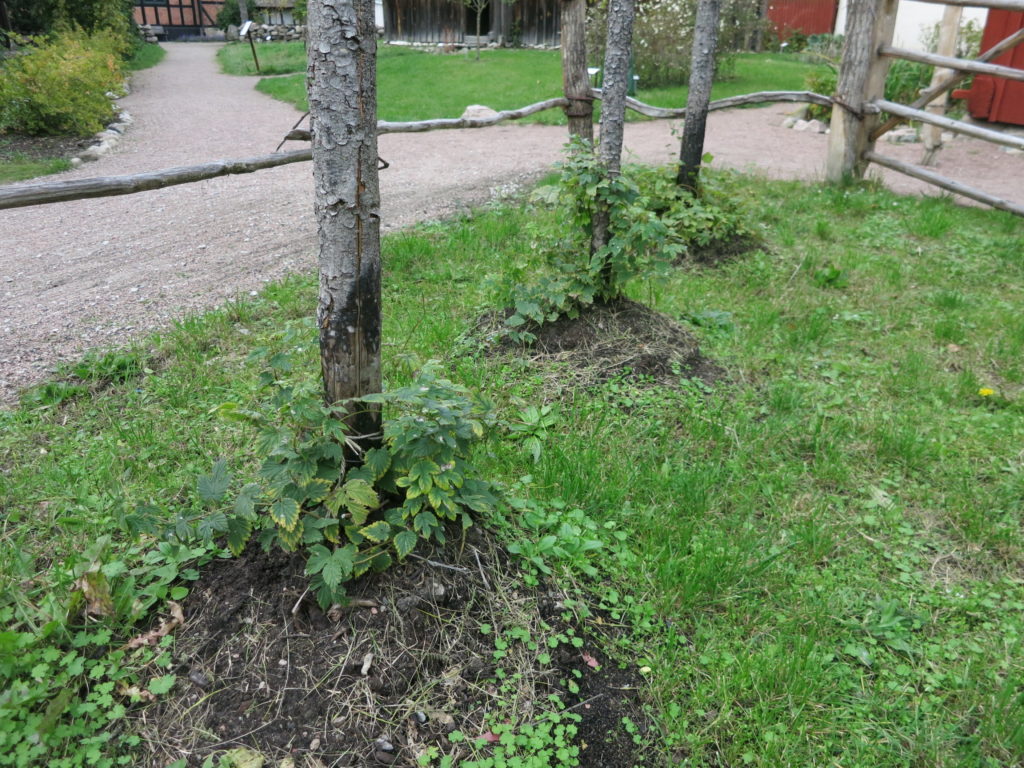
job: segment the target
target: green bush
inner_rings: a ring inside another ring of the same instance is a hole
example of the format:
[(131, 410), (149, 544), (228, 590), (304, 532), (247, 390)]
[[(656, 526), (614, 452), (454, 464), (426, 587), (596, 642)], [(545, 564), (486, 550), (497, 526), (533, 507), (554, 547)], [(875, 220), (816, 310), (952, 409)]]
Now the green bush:
[(114, 32), (104, 31), (88, 35), (81, 32), (66, 32), (59, 34), (5, 63), (0, 78), (0, 132), (16, 132), (34, 135), (53, 135), (62, 134), (83, 135), (101, 130), (113, 115), (113, 107), (107, 93), (121, 91), (123, 80), (122, 65), (123, 39)]

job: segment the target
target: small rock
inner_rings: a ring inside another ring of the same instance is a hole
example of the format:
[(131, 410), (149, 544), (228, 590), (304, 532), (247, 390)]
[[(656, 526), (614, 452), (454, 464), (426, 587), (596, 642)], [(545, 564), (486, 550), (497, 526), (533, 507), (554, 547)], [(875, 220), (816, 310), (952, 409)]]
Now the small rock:
[(806, 131), (810, 125), (809, 121), (805, 120), (797, 120), (793, 126), (793, 130), (800, 131)]
[(377, 749), (374, 753), (374, 758), (378, 763), (386, 765), (391, 765), (398, 761), (398, 754), (389, 753)]
[(822, 134), (827, 131), (827, 127), (823, 121), (816, 119), (807, 122), (807, 131)]
[(460, 119), (482, 119), (494, 117), (498, 114), (495, 110), (483, 105), (477, 105), (476, 104), (467, 106)]
[(423, 711), (418, 711), (413, 713), (412, 718), (416, 724), (421, 725), (425, 725), (428, 721), (427, 715)]
[(71, 158), (70, 163), (71, 168), (76, 168), (80, 167), (83, 163), (83, 159), (79, 157)]
[(191, 670), (188, 675), (189, 680), (199, 688), (204, 690), (210, 687), (210, 681), (200, 670)]
[(798, 121), (798, 117), (792, 117), (792, 116), (784, 119), (782, 126), (787, 129), (791, 129), (795, 126)]
[(395, 752), (395, 746), (384, 737), (380, 737), (375, 743), (375, 749), (382, 752), (391, 753)]
[(321, 745), (321, 740), (318, 738), (314, 738), (309, 745), (309, 751), (315, 751), (319, 749)]

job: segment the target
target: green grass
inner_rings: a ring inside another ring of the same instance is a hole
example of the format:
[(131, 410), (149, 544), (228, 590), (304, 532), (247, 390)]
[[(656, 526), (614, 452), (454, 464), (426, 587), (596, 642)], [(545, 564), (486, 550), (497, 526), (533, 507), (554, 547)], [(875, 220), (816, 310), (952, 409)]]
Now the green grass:
[(137, 71), (147, 69), (155, 66), (163, 60), (166, 55), (166, 50), (162, 48), (159, 44), (149, 43), (144, 43), (137, 48), (132, 57), (125, 62), (125, 68), (130, 71)]
[[(650, 606), (655, 622), (629, 647), (630, 659), (645, 666), (675, 766), (1013, 766), (1024, 762), (1024, 461), (1024, 321), (1024, 222), (1004, 213), (956, 207), (944, 199), (905, 199), (870, 187), (825, 188), (727, 175), (717, 182), (743, 201), (766, 246), (718, 268), (680, 269), (663, 284), (636, 284), (633, 295), (674, 317), (714, 316), (727, 321), (692, 326), (705, 352), (726, 367), (727, 378), (709, 389), (681, 380), (679, 387), (641, 388), (620, 380), (561, 398), (559, 419), (536, 465), (518, 443), (496, 441), (480, 459), (489, 478), (510, 481), (532, 473), (539, 497), (558, 497), (624, 532), (643, 569), (619, 574), (618, 595), (595, 587), (614, 610), (630, 595)], [(239, 473), (251, 471), (253, 435), (210, 413), (222, 401), (253, 402), (258, 371), (244, 359), (257, 345), (277, 345), (287, 322), (309, 328), (317, 294), (314, 275), (273, 283), (261, 296), (191, 320), (118, 356), (94, 356), (64, 380), (29, 393), (24, 408), (0, 413), (0, 498), (5, 499), (0, 558), (1, 609), (22, 618), (61, 611), (80, 552), (102, 535), (114, 535), (117, 553), (130, 547), (116, 522), (138, 503), (150, 503), (167, 519), (197, 509), (196, 477), (223, 455)], [(492, 302), (495, 278), (529, 270), (535, 256), (522, 232), (558, 213), (510, 206), (387, 236), (384, 247), (385, 379), (389, 388), (408, 381), (411, 361), (440, 357), (453, 380), (489, 395), (506, 419), (516, 419), (520, 399), (537, 403), (550, 375), (532, 365), (454, 353), (458, 338)], [(310, 377), (316, 375), (315, 348), (305, 350)]]
[[(378, 50), (378, 107), (380, 120), (407, 121), (460, 116), (469, 104), (483, 104), (499, 110), (516, 108), (562, 94), (562, 78), (559, 51), (513, 50), (484, 50), (478, 63), (473, 52), (443, 54), (385, 45)], [(732, 76), (714, 85), (713, 99), (765, 90), (802, 90), (804, 77), (817, 67), (780, 54), (738, 54)], [(264, 73), (305, 72), (305, 54), (301, 43), (275, 43), (257, 47)], [(262, 79), (256, 88), (305, 112), (308, 106), (304, 73), (298, 75)], [(226, 46), (218, 54), (223, 68), (230, 74), (256, 74), (247, 45)], [(649, 104), (668, 107), (685, 107), (687, 88), (682, 86), (644, 90), (642, 82), (638, 97)], [(526, 123), (563, 124), (565, 116), (555, 109), (526, 119)]]
[(0, 184), (12, 183), (38, 177), (62, 172), (70, 168), (70, 161), (65, 158), (30, 159), (20, 153), (5, 154), (0, 143)]

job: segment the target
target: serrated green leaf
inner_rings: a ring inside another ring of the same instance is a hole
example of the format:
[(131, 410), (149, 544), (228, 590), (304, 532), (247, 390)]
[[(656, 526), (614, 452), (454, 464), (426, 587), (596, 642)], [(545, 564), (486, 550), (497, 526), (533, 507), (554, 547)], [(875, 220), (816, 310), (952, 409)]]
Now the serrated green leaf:
[(373, 448), (365, 452), (363, 466), (367, 468), (371, 474), (374, 480), (381, 478), (387, 471), (391, 464), (391, 457), (387, 450), (380, 448)]
[(234, 517), (228, 519), (227, 538), (227, 544), (229, 549), (235, 557), (239, 556), (244, 549), (251, 535), (252, 528), (250, 522), (243, 518)]
[(216, 534), (228, 531), (228, 517), (222, 512), (217, 511), (210, 513), (202, 518), (197, 525), (197, 531), (199, 535), (203, 540), (209, 542)]
[(344, 486), (347, 500), (350, 510), (353, 505), (369, 509), (376, 509), (380, 504), (379, 498), (376, 492), (371, 485), (367, 481), (358, 478), (348, 480)]
[(260, 487), (254, 483), (249, 483), (242, 488), (234, 503), (233, 510), (235, 514), (249, 520), (255, 520), (255, 504), (260, 494)]
[(314, 478), (303, 487), (303, 492), (307, 501), (311, 504), (318, 504), (324, 501), (334, 484), (328, 480), (318, 478)]
[(310, 555), (306, 563), (305, 571), (306, 575), (313, 575), (322, 571), (323, 568), (331, 556), (331, 550), (321, 544), (317, 544), (309, 548)]
[(170, 691), (173, 687), (176, 681), (176, 675), (169, 674), (154, 678), (149, 682), (148, 689), (153, 695), (163, 695)]
[(381, 520), (360, 529), (360, 534), (374, 543), (379, 543), (384, 541), (390, 536), (391, 530), (390, 524)]
[(376, 572), (382, 572), (388, 569), (392, 565), (393, 561), (390, 555), (386, 552), (380, 552), (373, 557), (370, 564), (372, 569)]
[(414, 550), (419, 538), (415, 532), (405, 529), (398, 533), (394, 538), (393, 543), (399, 560), (403, 560)]
[(332, 590), (337, 588), (343, 581), (349, 579), (353, 573), (355, 549), (350, 545), (335, 550), (324, 564), (320, 574), (324, 581)]
[(297, 501), (291, 498), (283, 497), (276, 500), (270, 507), (270, 513), (271, 517), (277, 525), (288, 531), (292, 531), (297, 528), (300, 517), (301, 508)]
[(215, 462), (210, 474), (201, 475), (198, 479), (198, 493), (201, 499), (206, 502), (216, 502), (221, 500), (227, 491), (232, 477), (227, 470), (227, 461), (222, 458)]
[(277, 535), (283, 549), (290, 552), (296, 551), (302, 541), (303, 530), (301, 526), (296, 526), (293, 530), (289, 530), (282, 528), (277, 528)]

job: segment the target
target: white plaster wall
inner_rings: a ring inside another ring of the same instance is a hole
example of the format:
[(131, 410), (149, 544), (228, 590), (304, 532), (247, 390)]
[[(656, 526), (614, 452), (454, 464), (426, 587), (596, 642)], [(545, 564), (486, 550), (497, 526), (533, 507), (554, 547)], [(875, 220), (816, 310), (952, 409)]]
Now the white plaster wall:
[[(945, 5), (907, 0), (900, 0), (894, 35), (894, 46), (916, 50), (924, 50), (925, 46), (922, 40), (928, 30), (941, 21)], [(987, 9), (975, 8), (963, 8), (962, 23), (973, 19), (983, 28), (987, 15)], [(840, 0), (838, 10), (835, 30), (838, 35), (844, 32), (846, 21), (848, 0)]]

